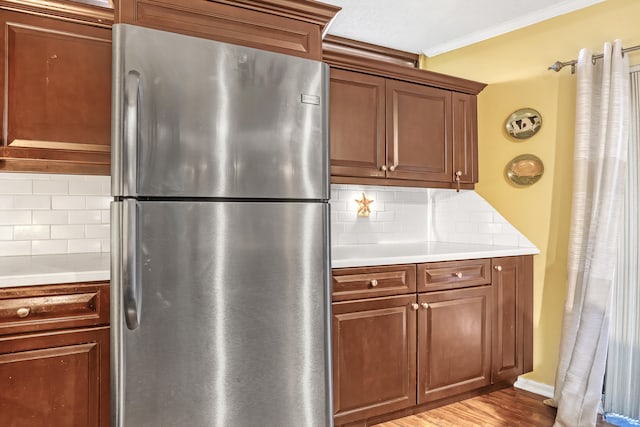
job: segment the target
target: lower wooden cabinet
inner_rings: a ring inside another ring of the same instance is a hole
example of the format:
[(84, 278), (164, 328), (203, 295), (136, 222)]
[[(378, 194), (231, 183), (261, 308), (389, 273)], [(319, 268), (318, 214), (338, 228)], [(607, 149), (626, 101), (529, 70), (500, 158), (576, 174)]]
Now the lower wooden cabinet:
[[(452, 261), (414, 265), (349, 268), (334, 270), (332, 319), (334, 386), (334, 418), (336, 426), (363, 427), (414, 412), (420, 412), (472, 393), (512, 383), (521, 374), (533, 370), (532, 356), (533, 262), (532, 255), (468, 261)], [(371, 289), (362, 286), (348, 295), (360, 299), (345, 301), (345, 283), (376, 283), (375, 290), (384, 278), (400, 271), (410, 278), (416, 277), (415, 285), (394, 287), (400, 295), (371, 298)], [(408, 272), (413, 267), (417, 273)]]
[(416, 347), (416, 314), (414, 308), (417, 299), (413, 294), (391, 297), (375, 298), (364, 300), (334, 303), (332, 312), (333, 347), (334, 405), (335, 423), (341, 424), (414, 406), (416, 397), (415, 355)]
[(532, 350), (533, 344), (532, 318), (533, 298), (533, 265), (532, 256), (527, 257), (508, 257), (492, 259), (492, 281), (495, 309), (492, 330), (493, 356), (492, 379), (494, 383), (504, 381), (513, 381), (518, 375), (533, 370)]
[(7, 427), (31, 426), (72, 427), (109, 427), (110, 412), (109, 393), (110, 380), (109, 369), (109, 283), (82, 283), (0, 289), (0, 426)]
[(93, 426), (109, 426), (109, 326), (71, 331), (62, 331), (0, 338), (0, 414), (0, 426), (49, 426), (62, 427)]
[(491, 312), (492, 290), (490, 285), (465, 289), (419, 294), (418, 299), (419, 307), (418, 314), (418, 350), (417, 354), (418, 364), (418, 404), (433, 401), (479, 388), (490, 384), (491, 363)]

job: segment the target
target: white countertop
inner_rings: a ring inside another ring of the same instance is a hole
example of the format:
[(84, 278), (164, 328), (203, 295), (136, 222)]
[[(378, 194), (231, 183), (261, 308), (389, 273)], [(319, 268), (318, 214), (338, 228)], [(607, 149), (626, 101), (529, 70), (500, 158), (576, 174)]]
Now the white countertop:
[[(536, 254), (540, 252), (534, 247), (521, 247), (488, 245), (461, 243), (426, 242), (422, 243), (348, 245), (332, 247), (332, 267), (336, 268), (430, 262)], [(90, 253), (88, 254), (42, 255), (26, 256), (0, 257), (0, 288), (5, 287), (107, 280), (110, 278), (110, 253)]]
[(522, 247), (461, 243), (430, 242), (416, 243), (360, 244), (337, 246), (332, 247), (332, 268), (354, 267), (411, 263), (435, 262), (441, 261), (471, 259), (538, 254), (539, 250), (534, 247)]
[(40, 255), (0, 257), (0, 288), (31, 285), (67, 283), (90, 281), (110, 280), (110, 253), (90, 253), (83, 254)]

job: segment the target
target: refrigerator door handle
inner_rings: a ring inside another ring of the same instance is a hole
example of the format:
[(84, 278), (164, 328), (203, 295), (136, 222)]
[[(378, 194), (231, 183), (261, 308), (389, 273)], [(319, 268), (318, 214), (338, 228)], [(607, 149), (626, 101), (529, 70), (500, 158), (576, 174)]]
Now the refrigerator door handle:
[(123, 306), (124, 316), (128, 329), (133, 330), (137, 329), (140, 323), (140, 311), (141, 295), (137, 272), (137, 208), (135, 200), (124, 200), (123, 205), (122, 232), (122, 249), (123, 253), (122, 262), (122, 280)]
[(123, 183), (125, 195), (137, 195), (137, 181), (136, 177), (138, 144), (141, 138), (142, 110), (140, 106), (142, 102), (142, 88), (140, 82), (140, 73), (134, 70), (130, 70), (127, 74), (125, 81), (124, 105), (125, 105), (123, 153), (124, 157), (123, 166), (123, 174), (125, 178)]

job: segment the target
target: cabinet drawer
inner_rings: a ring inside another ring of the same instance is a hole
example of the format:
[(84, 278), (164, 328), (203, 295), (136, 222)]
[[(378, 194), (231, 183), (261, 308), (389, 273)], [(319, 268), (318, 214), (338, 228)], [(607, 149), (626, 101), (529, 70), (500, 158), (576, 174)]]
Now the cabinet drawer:
[(444, 290), (482, 285), (491, 283), (490, 259), (479, 259), (475, 260), (454, 261), (420, 264), (418, 266), (418, 286), (418, 292), (429, 291)]
[(105, 325), (109, 323), (109, 283), (84, 283), (80, 284), (36, 286), (0, 289), (0, 335), (86, 326)]
[(415, 265), (398, 265), (378, 267), (369, 267), (334, 269), (332, 275), (332, 291), (333, 301), (339, 301), (382, 296), (387, 296), (411, 293), (416, 291), (416, 272)]

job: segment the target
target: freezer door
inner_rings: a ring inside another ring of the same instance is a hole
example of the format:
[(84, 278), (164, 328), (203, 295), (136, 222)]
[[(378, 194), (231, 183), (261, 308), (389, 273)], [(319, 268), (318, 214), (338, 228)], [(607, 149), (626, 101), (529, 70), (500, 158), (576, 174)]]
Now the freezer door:
[(113, 416), (116, 427), (153, 427), (166, 426), (221, 427), (238, 426), (319, 427), (332, 426), (329, 323), (330, 302), (327, 230), (329, 209), (325, 203), (219, 203), (139, 202), (126, 200), (122, 216), (123, 230), (136, 234), (137, 242), (128, 250), (122, 245), (125, 269), (134, 268), (134, 272), (121, 271), (118, 275), (123, 280), (114, 294), (120, 318), (113, 321), (115, 386)]
[(321, 62), (203, 39), (117, 23), (113, 28), (114, 57), (113, 66), (113, 118), (112, 185), (114, 196), (139, 196), (301, 199), (328, 199), (329, 183), (328, 160), (328, 111), (327, 66)]

